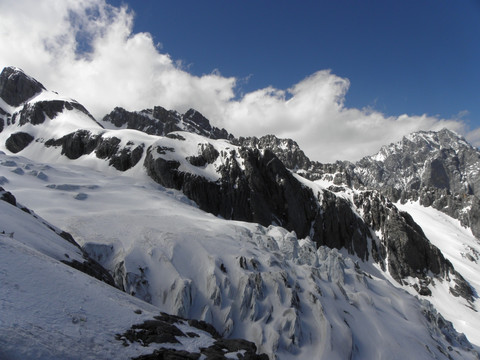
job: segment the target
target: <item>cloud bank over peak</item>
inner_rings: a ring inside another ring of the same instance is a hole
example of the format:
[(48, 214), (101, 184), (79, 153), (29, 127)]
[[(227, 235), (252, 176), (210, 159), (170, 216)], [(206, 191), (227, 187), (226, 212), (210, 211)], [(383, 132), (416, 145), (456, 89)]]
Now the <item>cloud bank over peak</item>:
[[(149, 33), (133, 33), (134, 13), (125, 7), (114, 7), (101, 0), (5, 0), (0, 3), (2, 18), (0, 25), (0, 68), (10, 65), (18, 66), (43, 83), (46, 87), (76, 99), (87, 107), (98, 119), (118, 105), (129, 110), (139, 110), (157, 105), (183, 112), (192, 107), (203, 113), (215, 126), (224, 127), (237, 136), (244, 136), (272, 134), (295, 139), (310, 158), (324, 162), (339, 160), (356, 160), (363, 156), (375, 153), (383, 144), (398, 140), (407, 133), (419, 130), (437, 130), (447, 127), (465, 135), (467, 128), (462, 121), (455, 119), (444, 120), (425, 115), (388, 117), (374, 110), (346, 108), (344, 102), (350, 84), (348, 79), (342, 78), (326, 70), (318, 71), (285, 90), (268, 87), (237, 96), (236, 91), (237, 78), (223, 76), (216, 70), (201, 76), (196, 76), (183, 69), (180, 63), (159, 48)], [(471, 132), (471, 139), (479, 144), (478, 130)]]

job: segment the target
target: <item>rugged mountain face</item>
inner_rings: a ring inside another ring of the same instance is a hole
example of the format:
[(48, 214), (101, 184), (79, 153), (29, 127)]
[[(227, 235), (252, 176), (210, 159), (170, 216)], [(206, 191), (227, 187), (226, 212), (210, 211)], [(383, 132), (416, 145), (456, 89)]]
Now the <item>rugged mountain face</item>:
[(117, 107), (103, 118), (103, 123), (111, 123), (117, 128), (136, 129), (151, 135), (164, 136), (175, 131), (186, 131), (198, 134), (213, 139), (232, 139), (233, 135), (229, 134), (225, 129), (221, 129), (211, 126), (210, 121), (197, 111), (193, 109), (188, 110), (185, 114), (180, 114), (175, 111), (167, 110), (160, 106), (157, 106), (152, 109), (148, 109), (137, 112), (131, 112), (119, 107)]
[(383, 147), (376, 155), (364, 158), (356, 164), (355, 172), (359, 176), (366, 187), (378, 189), (395, 201), (419, 200), (423, 206), (431, 206), (461, 221), (465, 226), (469, 226), (477, 237), (480, 237), (480, 152), (469, 144), (463, 138), (448, 130), (444, 129), (438, 132), (420, 132), (404, 137), (400, 142)]

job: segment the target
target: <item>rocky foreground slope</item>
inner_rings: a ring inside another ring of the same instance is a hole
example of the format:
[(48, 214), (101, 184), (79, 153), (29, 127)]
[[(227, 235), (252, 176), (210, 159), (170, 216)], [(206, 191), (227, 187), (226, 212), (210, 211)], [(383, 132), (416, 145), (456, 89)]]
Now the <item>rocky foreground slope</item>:
[[(375, 342), (363, 329), (373, 329), (398, 347), (398, 357), (477, 357), (474, 347), (430, 306), (393, 287), (389, 280), (424, 299), (441, 294), (475, 314), (478, 289), (431, 243), (413, 217), (396, 207), (396, 200), (416, 200), (456, 216), (476, 234), (478, 193), (478, 151), (447, 130), (437, 133), (417, 133), (357, 163), (320, 164), (309, 160), (294, 141), (271, 137), (239, 139), (213, 126), (194, 109), (183, 115), (160, 108), (132, 113), (118, 107), (98, 123), (81, 104), (51, 92), (16, 68), (5, 68), (0, 77), (0, 143), (5, 152), (2, 156), (3, 184), (19, 191), (49, 221), (64, 225), (82, 245), (84, 251), (108, 270), (117, 287), (174, 315), (209, 321), (222, 336), (246, 338), (271, 357), (332, 358), (373, 358), (387, 354), (388, 349), (375, 349)], [(107, 179), (92, 170), (117, 176)], [(85, 167), (80, 173), (71, 166)], [(50, 164), (44, 169), (38, 162)]]

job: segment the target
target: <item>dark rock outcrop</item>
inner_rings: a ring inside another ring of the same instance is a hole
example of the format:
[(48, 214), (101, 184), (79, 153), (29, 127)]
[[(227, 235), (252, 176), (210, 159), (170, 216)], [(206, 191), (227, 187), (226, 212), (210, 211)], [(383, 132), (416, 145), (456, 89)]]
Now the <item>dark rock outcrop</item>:
[(16, 199), (13, 194), (9, 192), (4, 190), (4, 188), (0, 187), (0, 200), (4, 201), (14, 206), (18, 206), (17, 205)]
[[(348, 201), (340, 197), (336, 196), (333, 192), (325, 191), (321, 203), (321, 210), (318, 214), (314, 224), (315, 233), (319, 239), (315, 241), (320, 245), (325, 245), (329, 247), (338, 249), (345, 248), (351, 253), (357, 254), (362, 259), (369, 260), (368, 240), (371, 235), (368, 227), (362, 219), (358, 215), (353, 212), (351, 205)], [(372, 254), (375, 260), (381, 262), (380, 250), (374, 243), (372, 249)]]
[[(256, 345), (251, 342), (241, 339), (223, 339), (210, 324), (196, 320), (189, 320), (179, 317), (163, 313), (159, 316), (155, 316), (153, 320), (144, 321), (142, 324), (134, 325), (124, 333), (116, 335), (116, 339), (123, 342), (123, 346), (130, 346), (131, 343), (138, 342), (145, 346), (152, 344), (180, 344), (179, 338), (192, 338), (200, 336), (196, 333), (197, 329), (209, 333), (214, 341), (213, 345), (203, 348), (199, 348), (199, 352), (192, 352), (164, 347), (154, 350), (152, 354), (143, 355), (133, 358), (136, 360), (173, 359), (190, 359), (194, 360), (202, 358), (211, 359), (226, 360), (232, 358), (225, 355), (229, 353), (238, 353), (238, 359), (249, 360), (268, 360), (268, 356), (264, 354), (257, 354), (257, 350)], [(188, 324), (193, 330), (185, 333), (178, 328), (179, 324), (185, 325)]]
[(18, 132), (11, 134), (9, 138), (6, 140), (5, 145), (7, 149), (13, 153), (17, 153), (21, 151), (29, 145), (34, 139), (34, 137), (27, 133), (23, 132)]
[(93, 134), (89, 131), (85, 130), (79, 130), (72, 133), (68, 134), (57, 140), (51, 139), (45, 142), (45, 146), (49, 147), (52, 146), (56, 147), (61, 146), (61, 154), (66, 156), (70, 159), (78, 159), (80, 156), (92, 153), (96, 148), (100, 141), (100, 136)]
[(8, 104), (15, 107), (20, 105), (45, 89), (43, 85), (34, 79), (25, 74), (22, 70), (14, 67), (5, 67), (0, 75), (0, 97)]
[(332, 181), (337, 185), (346, 185), (349, 187), (357, 187), (362, 184), (360, 179), (354, 172), (355, 165), (347, 161), (338, 161), (332, 164), (323, 164), (319, 162), (310, 160), (301, 149), (297, 143), (291, 139), (282, 139), (272, 135), (266, 135), (259, 138), (252, 137), (233, 139), (232, 143), (239, 146), (261, 149), (267, 149), (273, 152), (285, 165), (290, 170), (312, 181), (320, 179), (324, 179)]
[(280, 139), (273, 135), (266, 135), (259, 138), (255, 137), (241, 137), (237, 139), (233, 139), (232, 143), (238, 146), (261, 149), (267, 149), (273, 152), (282, 162), (287, 168), (293, 170), (297, 169), (310, 170), (312, 169), (312, 163), (308, 157), (303, 152), (295, 141), (291, 139)]
[(211, 144), (201, 144), (201, 147), (200, 154), (201, 155), (188, 157), (187, 159), (192, 165), (201, 167), (214, 163), (220, 154), (219, 153)]
[(180, 115), (176, 112), (167, 110), (159, 106), (152, 109), (144, 110), (137, 112), (131, 112), (119, 107), (117, 107), (103, 118), (103, 121), (110, 122), (117, 127), (124, 127), (131, 129), (139, 130), (148, 134), (162, 136), (174, 131), (179, 131), (182, 129), (177, 125), (180, 121)]
[(12, 114), (11, 123), (14, 124), (18, 121), (19, 125), (23, 125), (30, 123), (34, 125), (38, 125), (44, 123), (47, 118), (54, 119), (59, 114), (65, 110), (77, 110), (85, 114), (97, 125), (99, 125), (90, 113), (80, 104), (74, 101), (54, 100), (50, 100), (46, 101), (40, 101), (25, 104), (19, 112)]
[(103, 134), (94, 134), (86, 130), (78, 130), (78, 131), (68, 134), (59, 139), (51, 139), (45, 142), (45, 146), (50, 147), (62, 147), (61, 154), (66, 156), (70, 159), (77, 159), (84, 155), (90, 154), (95, 151), (97, 158), (104, 159), (109, 159), (109, 164), (118, 170), (125, 171), (136, 165), (140, 160), (143, 155), (144, 148), (144, 144), (140, 144), (136, 146), (133, 142), (128, 142), (125, 147), (120, 147), (121, 140), (116, 137), (104, 137)]

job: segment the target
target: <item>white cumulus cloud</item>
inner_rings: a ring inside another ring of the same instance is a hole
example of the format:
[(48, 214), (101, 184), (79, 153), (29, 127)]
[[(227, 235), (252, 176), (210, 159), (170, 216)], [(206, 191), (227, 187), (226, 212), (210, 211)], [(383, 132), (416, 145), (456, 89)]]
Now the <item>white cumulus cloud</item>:
[[(223, 76), (213, 68), (211, 74), (196, 76), (183, 69), (180, 61), (163, 52), (154, 42), (150, 33), (133, 33), (134, 13), (125, 7), (114, 7), (101, 0), (2, 0), (0, 4), (0, 68), (10, 65), (19, 67), (40, 81), (49, 89), (74, 98), (83, 104), (99, 119), (116, 106), (121, 106), (129, 110), (139, 110), (157, 105), (183, 112), (192, 107), (203, 113), (215, 126), (224, 127), (237, 136), (245, 136), (271, 134), (295, 139), (310, 158), (325, 162), (340, 160), (355, 160), (375, 152), (384, 144), (397, 140), (411, 131), (449, 128), (465, 134), (466, 125), (459, 119), (441, 119), (424, 115), (388, 117), (374, 110), (346, 108), (344, 102), (349, 86), (349, 80), (339, 77), (327, 70), (318, 71), (285, 90), (268, 87), (236, 97), (236, 78)], [(479, 142), (478, 129), (471, 132), (470, 137), (478, 146)]]

